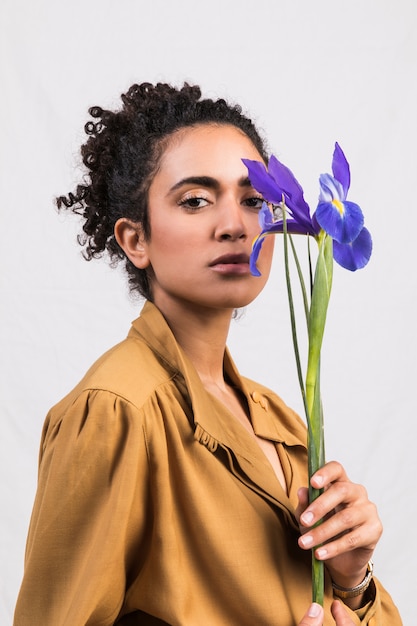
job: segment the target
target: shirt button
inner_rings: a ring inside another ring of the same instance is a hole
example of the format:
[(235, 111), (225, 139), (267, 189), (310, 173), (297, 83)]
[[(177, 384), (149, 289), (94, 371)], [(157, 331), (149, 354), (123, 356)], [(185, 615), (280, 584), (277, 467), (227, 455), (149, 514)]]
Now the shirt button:
[(262, 408), (266, 411), (268, 410), (268, 402), (266, 398), (262, 396), (261, 397), (259, 402)]
[(261, 399), (261, 396), (259, 392), (257, 391), (255, 391), (251, 393), (252, 397), (252, 398), (255, 403), (259, 403)]
[(255, 390), (251, 395), (253, 400), (255, 403), (259, 403), (262, 408), (266, 411), (268, 410), (268, 400), (257, 391)]

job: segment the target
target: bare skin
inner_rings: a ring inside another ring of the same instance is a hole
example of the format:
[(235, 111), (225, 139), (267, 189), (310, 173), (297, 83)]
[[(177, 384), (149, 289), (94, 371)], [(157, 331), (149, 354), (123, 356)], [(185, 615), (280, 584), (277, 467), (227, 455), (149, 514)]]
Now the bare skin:
[(275, 445), (270, 441), (256, 435), (253, 430), (249, 417), (247, 407), (244, 402), (235, 389), (223, 381), (216, 383), (200, 374), (203, 384), (208, 391), (227, 407), (230, 412), (254, 439), (265, 455), (273, 469), (284, 491), (287, 493), (287, 487), (282, 467)]
[[(234, 127), (206, 125), (180, 131), (166, 149), (149, 190), (149, 212), (151, 236), (145, 240), (140, 226), (126, 219), (119, 220), (115, 227), (115, 235), (119, 244), (136, 267), (149, 269), (154, 302), (166, 319), (178, 342), (193, 364), (207, 390), (223, 403), (248, 432), (252, 434), (269, 460), (282, 486), (286, 488), (282, 469), (274, 445), (255, 436), (245, 406), (224, 378), (223, 359), (233, 309), (248, 305), (262, 290), (267, 280), (272, 260), (273, 237), (266, 238), (259, 260), (261, 278), (250, 276), (248, 262), (252, 241), (259, 232), (258, 213), (262, 200), (249, 183), (241, 158), (260, 160), (260, 156), (248, 138)], [(364, 488), (351, 482), (340, 464), (332, 461), (319, 470), (312, 479), (313, 486), (324, 489), (324, 493), (312, 504), (308, 506), (307, 488), (300, 489), (298, 513), (301, 534), (299, 545), (304, 551), (316, 548), (316, 557), (324, 561), (333, 581), (342, 587), (352, 587), (364, 580), (368, 562), (383, 530), (374, 505), (369, 501)], [(345, 602), (354, 610), (365, 601), (361, 595)], [(339, 626), (349, 625), (339, 608), (335, 608)], [(325, 519), (324, 524), (312, 529), (318, 519)]]
[[(319, 605), (314, 603), (310, 607), (302, 619), (298, 626), (322, 626), (324, 615), (323, 608)], [(335, 620), (336, 626), (356, 626), (339, 601), (334, 601), (331, 608), (333, 616)]]
[[(298, 541), (301, 548), (310, 549), (320, 545), (315, 551), (316, 558), (324, 561), (333, 581), (343, 587), (349, 588), (360, 584), (366, 576), (367, 566), (382, 532), (382, 527), (375, 505), (369, 501), (365, 488), (350, 481), (341, 465), (334, 461), (326, 464), (312, 477), (311, 482), (314, 487), (324, 489), (324, 493), (308, 506), (308, 491), (304, 488), (299, 490), (299, 507), (301, 536)], [(363, 603), (363, 594), (343, 601), (352, 609), (358, 609)], [(313, 529), (313, 525), (320, 519), (324, 519), (322, 524)]]

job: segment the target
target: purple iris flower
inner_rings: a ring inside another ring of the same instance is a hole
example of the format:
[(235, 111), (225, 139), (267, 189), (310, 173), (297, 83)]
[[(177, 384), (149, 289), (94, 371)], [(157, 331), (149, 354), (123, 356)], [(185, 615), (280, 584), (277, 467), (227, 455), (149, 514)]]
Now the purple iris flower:
[[(322, 230), (333, 238), (333, 254), (335, 261), (343, 267), (352, 271), (362, 268), (368, 263), (372, 252), (372, 240), (369, 232), (364, 226), (363, 213), (358, 205), (346, 200), (350, 184), (350, 168), (345, 156), (337, 142), (333, 154), (332, 169), (333, 175), (323, 173), (320, 177), (320, 193), (318, 205), (314, 214), (310, 217), (310, 209), (304, 198), (302, 188), (290, 170), (271, 155), (267, 170), (262, 162), (242, 159), (248, 170), (250, 180), (255, 189), (262, 194), (266, 201), (275, 205), (285, 204), (288, 214), (286, 222), (288, 233), (308, 234), (317, 238)], [(251, 258), (251, 270), (254, 275), (259, 275), (256, 264), (265, 236), (269, 234), (283, 232), (283, 220), (274, 218), (265, 202), (259, 214), (261, 232), (254, 242)]]
[[(262, 162), (255, 161), (243, 158), (243, 162), (248, 169), (250, 181), (254, 188), (261, 193), (267, 202), (278, 205), (284, 201), (288, 210), (287, 227), (289, 232), (317, 235), (321, 228), (316, 224), (314, 225), (310, 216), (310, 209), (304, 198), (303, 192), (302, 188), (290, 170), (273, 155), (269, 159), (268, 170)], [(283, 221), (275, 222), (272, 232), (282, 232)], [(280, 228), (275, 226), (275, 224), (280, 224)]]

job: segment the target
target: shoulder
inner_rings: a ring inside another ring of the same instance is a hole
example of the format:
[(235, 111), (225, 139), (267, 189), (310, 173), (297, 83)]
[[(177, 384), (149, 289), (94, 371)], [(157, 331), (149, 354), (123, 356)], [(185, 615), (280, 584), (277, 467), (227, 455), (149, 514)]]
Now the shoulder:
[(170, 384), (178, 372), (161, 359), (140, 337), (129, 335), (125, 340), (115, 346), (105, 353), (93, 364), (80, 381), (66, 396), (51, 409), (50, 415), (63, 415), (75, 405), (80, 409), (80, 404), (100, 406), (102, 411), (106, 405), (130, 406), (130, 410), (141, 409), (156, 390)]
[(171, 398), (177, 371), (159, 358), (146, 343), (139, 338), (130, 336), (100, 357), (91, 367), (75, 388), (50, 409), (45, 420), (42, 437), (42, 448), (59, 438), (67, 442), (74, 441), (82, 434), (84, 438), (97, 442), (97, 437), (108, 442), (126, 439), (127, 432), (132, 441), (141, 437), (145, 422), (152, 422), (165, 395)]
[(154, 389), (173, 379), (178, 374), (177, 370), (159, 357), (141, 337), (129, 335), (125, 340), (115, 346), (107, 352), (90, 368), (77, 387), (80, 391), (84, 389), (91, 389), (107, 391), (122, 397), (137, 406), (141, 406)]

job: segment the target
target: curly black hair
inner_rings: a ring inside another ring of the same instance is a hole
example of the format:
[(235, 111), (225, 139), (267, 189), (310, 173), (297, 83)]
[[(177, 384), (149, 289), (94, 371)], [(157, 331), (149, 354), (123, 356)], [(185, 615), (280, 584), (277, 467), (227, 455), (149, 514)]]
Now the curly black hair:
[(179, 129), (208, 123), (234, 125), (247, 135), (266, 163), (267, 159), (265, 143), (251, 120), (243, 114), (240, 106), (228, 104), (224, 99), (202, 99), (200, 87), (186, 83), (180, 88), (161, 83), (156, 84), (144, 83), (131, 86), (126, 94), (122, 94), (123, 107), (117, 111), (105, 110), (98, 106), (91, 107), (88, 112), (94, 120), (85, 123), (85, 131), (89, 138), (81, 147), (81, 156), (87, 171), (83, 184), (79, 184), (74, 192), (56, 199), (57, 209), (66, 208), (84, 217), (83, 232), (77, 239), (83, 249), (83, 255), (88, 260), (101, 256), (106, 250), (113, 265), (124, 259), (131, 289), (136, 290), (148, 300), (152, 300), (151, 287), (147, 271), (135, 267), (118, 244), (114, 235), (114, 227), (117, 220), (124, 217), (141, 224), (145, 238), (150, 237), (147, 203), (148, 191), (170, 137)]

